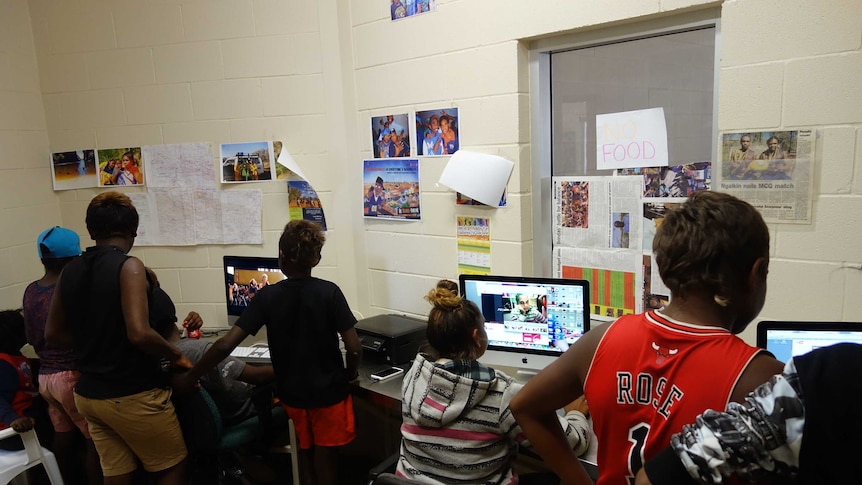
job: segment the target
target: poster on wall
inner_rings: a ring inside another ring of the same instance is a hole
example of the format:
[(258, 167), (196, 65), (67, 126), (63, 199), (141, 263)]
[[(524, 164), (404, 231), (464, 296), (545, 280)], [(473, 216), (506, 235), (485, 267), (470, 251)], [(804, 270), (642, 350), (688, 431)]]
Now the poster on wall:
[(697, 191), (711, 190), (712, 164), (708, 162), (699, 162), (663, 167), (652, 167), (619, 169), (617, 173), (621, 175), (642, 175), (644, 183), (643, 198), (689, 197)]
[(408, 114), (403, 114), (391, 115), (371, 117), (371, 141), (373, 150), (374, 158), (390, 158), (409, 157), (411, 144), (409, 127), (408, 122)]
[(490, 229), (490, 219), (468, 216), (456, 216), (457, 224), (458, 274), (477, 274), (486, 275), (491, 273), (491, 252)]
[(642, 181), (637, 177), (553, 177), (553, 235), (555, 246), (604, 249), (640, 249), (642, 229)]
[(289, 214), (289, 220), (306, 220), (317, 223), (326, 231), (327, 227), (320, 199), (317, 193), (311, 185), (305, 181), (288, 181), (288, 188)]
[(419, 177), (419, 159), (376, 159), (364, 161), (363, 176), (364, 217), (371, 217), (398, 220), (421, 220)]
[(94, 187), (98, 186), (98, 180), (95, 150), (91, 149), (52, 153), (51, 160), (53, 186), (55, 191)]
[(616, 318), (623, 315), (641, 312), (643, 307), (643, 276), (641, 270), (643, 262), (643, 256), (640, 250), (621, 251), (556, 247), (553, 254), (555, 278), (584, 279), (590, 282), (590, 296), (591, 314), (603, 317)]
[(275, 162), (276, 180), (307, 180), (307, 178), (300, 168), (298, 164), (289, 152), (282, 141), (273, 141), (272, 144)]
[(122, 186), (145, 185), (144, 168), (144, 163), (141, 146), (131, 148), (99, 149), (97, 153), (99, 172), (99, 186)]
[(432, 11), (436, 10), (436, 0), (388, 0), (390, 11), (391, 20), (399, 20)]
[(142, 157), (147, 163), (147, 185), (151, 188), (201, 188), (216, 189), (218, 185), (218, 180), (213, 162), (214, 158), (213, 147), (209, 142), (199, 143), (152, 145), (142, 147)]
[(765, 221), (769, 223), (786, 223), (807, 224), (811, 222), (812, 199), (813, 186), (812, 182), (814, 149), (816, 133), (812, 130), (772, 131), (723, 133), (719, 141), (720, 149), (720, 167), (717, 171), (719, 189), (746, 201), (759, 210)]
[(421, 156), (441, 156), (454, 154), (460, 148), (460, 133), (458, 113), (458, 108), (447, 108), (417, 111), (415, 120), (417, 143), (417, 154)]
[(268, 141), (256, 142), (224, 144), (220, 145), (221, 179), (222, 183), (258, 182), (271, 180), (271, 155)]

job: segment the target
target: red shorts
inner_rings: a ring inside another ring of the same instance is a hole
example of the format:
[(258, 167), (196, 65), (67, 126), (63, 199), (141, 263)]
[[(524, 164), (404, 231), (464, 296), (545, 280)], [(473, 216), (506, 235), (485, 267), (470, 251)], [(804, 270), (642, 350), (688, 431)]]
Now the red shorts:
[(300, 449), (310, 449), (314, 446), (323, 446), (330, 447), (348, 444), (356, 437), (355, 424), (355, 417), (353, 407), (352, 396), (348, 395), (346, 399), (329, 407), (309, 409), (295, 408), (281, 403), (282, 407), (287, 411), (289, 418), (293, 419)]

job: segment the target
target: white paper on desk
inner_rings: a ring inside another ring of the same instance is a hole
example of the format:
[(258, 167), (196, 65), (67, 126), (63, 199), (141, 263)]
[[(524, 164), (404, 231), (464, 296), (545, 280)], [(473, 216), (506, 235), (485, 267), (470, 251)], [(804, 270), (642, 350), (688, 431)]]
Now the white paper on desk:
[(276, 161), (279, 164), (285, 167), (296, 174), (300, 176), (303, 180), (308, 181), (308, 179), (305, 175), (300, 168), (298, 164), (289, 152), (282, 142), (282, 148), (280, 153)]
[(499, 156), (460, 150), (452, 155), (439, 179), (440, 183), (470, 198), (492, 207), (498, 207), (500, 201), (515, 163)]

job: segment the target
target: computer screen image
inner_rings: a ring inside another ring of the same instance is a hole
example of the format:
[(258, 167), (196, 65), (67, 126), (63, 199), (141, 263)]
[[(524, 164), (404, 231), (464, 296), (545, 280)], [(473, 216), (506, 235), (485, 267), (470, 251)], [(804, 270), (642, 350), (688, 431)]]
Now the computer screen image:
[(223, 261), (226, 305), (229, 323), (233, 325), (260, 289), (269, 284), (274, 284), (286, 278), (279, 268), (278, 259), (274, 258), (239, 256), (224, 256)]
[(589, 329), (589, 283), (584, 280), (577, 280), (465, 274), (459, 277), (460, 290), (464, 298), (475, 303), (483, 314), (488, 341), (488, 352), (479, 360), (490, 365), (494, 364), (518, 368), (520, 381), (549, 364)]
[(787, 362), (790, 358), (804, 354), (821, 347), (826, 347), (840, 343), (851, 343), (862, 344), (862, 323), (830, 322), (800, 322), (778, 321), (760, 321), (757, 328), (757, 346), (768, 350), (780, 361)]

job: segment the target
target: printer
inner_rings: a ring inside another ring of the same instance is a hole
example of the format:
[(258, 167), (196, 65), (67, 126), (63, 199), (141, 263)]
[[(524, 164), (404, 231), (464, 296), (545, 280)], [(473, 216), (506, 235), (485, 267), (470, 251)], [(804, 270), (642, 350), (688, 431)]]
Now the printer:
[(426, 339), (427, 322), (419, 319), (401, 315), (385, 314), (359, 320), (355, 326), (363, 348), (363, 360), (394, 365), (406, 363), (414, 359), (421, 345)]

